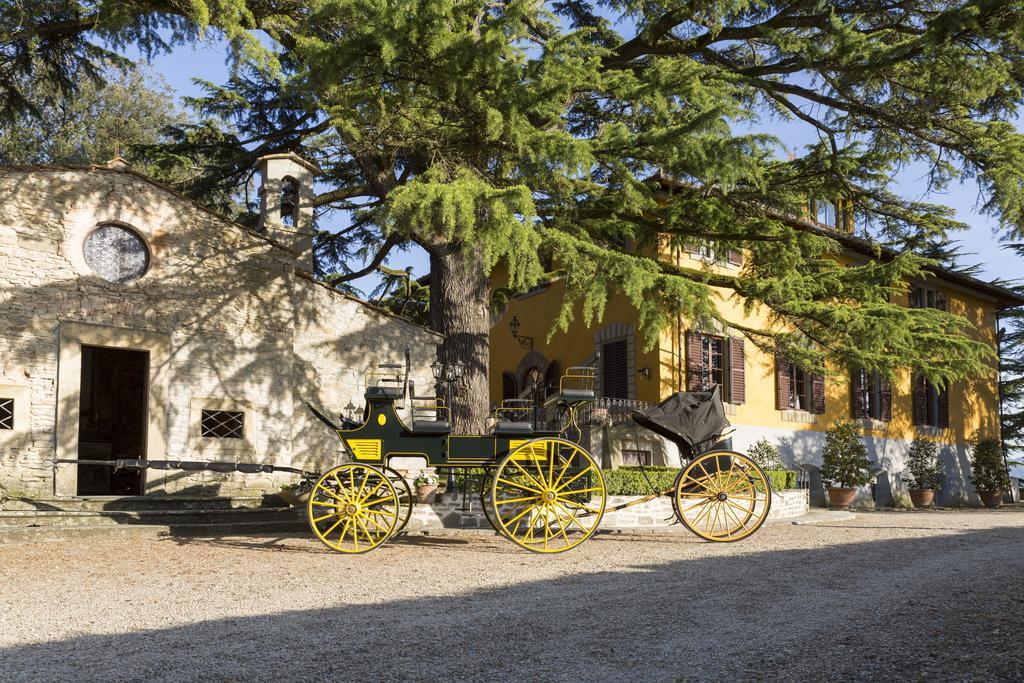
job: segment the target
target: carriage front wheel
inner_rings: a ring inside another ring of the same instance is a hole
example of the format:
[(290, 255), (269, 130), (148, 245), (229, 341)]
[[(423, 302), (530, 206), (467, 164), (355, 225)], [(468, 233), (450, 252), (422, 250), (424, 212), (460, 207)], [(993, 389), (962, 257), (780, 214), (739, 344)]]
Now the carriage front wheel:
[(697, 457), (679, 473), (675, 482), (673, 504), (678, 518), (686, 528), (704, 539), (719, 542), (739, 541), (756, 532), (768, 517), (771, 503), (771, 490), (769, 481), (762, 469), (748, 457), (736, 452), (724, 451), (710, 453)]
[(607, 497), (603, 477), (599, 467), (589, 453), (572, 442), (558, 438), (537, 438), (517, 446), (501, 461), (495, 470), (491, 487), (491, 501), (496, 528), (520, 547), (536, 552), (549, 553), (563, 552), (579, 545), (595, 532), (603, 515)]
[(401, 515), (401, 505), (396, 488), (385, 472), (375, 467), (360, 463), (348, 463), (329, 470), (314, 485), (307, 506), (307, 518), (314, 535), (332, 550), (349, 554), (366, 552), (380, 546), (393, 534)]

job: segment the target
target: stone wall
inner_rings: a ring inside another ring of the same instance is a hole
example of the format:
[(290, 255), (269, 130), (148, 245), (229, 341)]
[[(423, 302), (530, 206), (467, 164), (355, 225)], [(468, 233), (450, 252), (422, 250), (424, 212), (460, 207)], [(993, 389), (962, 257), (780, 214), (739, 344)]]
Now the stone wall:
[[(405, 347), (413, 348), (418, 382), (429, 375), (439, 337), (415, 325), (378, 311), (295, 274), (295, 254), (131, 173), (98, 168), (90, 169), (0, 169), (0, 392), (0, 397), (17, 392), (29, 399), (29, 416), (12, 433), (0, 433), (0, 486), (10, 494), (46, 497), (55, 491), (51, 458), (77, 456), (77, 376), (58, 375), (59, 365), (74, 359), (82, 342), (150, 350), (150, 430), (146, 457), (270, 462), (313, 466), (338, 461), (337, 440), (318, 422), (312, 421), (300, 400), (309, 397), (329, 412), (340, 413), (349, 402), (362, 408), (362, 371), (378, 362), (400, 361)], [(111, 283), (96, 276), (83, 260), (82, 242), (100, 223), (116, 223), (136, 231), (150, 247), (150, 268), (142, 278), (130, 284)], [(145, 484), (148, 492), (249, 493), (280, 486), (282, 478), (148, 471)], [(242, 410), (246, 415), (245, 439), (210, 439), (199, 436), (199, 412), (204, 408)], [(73, 467), (61, 467), (56, 491), (74, 493)]]

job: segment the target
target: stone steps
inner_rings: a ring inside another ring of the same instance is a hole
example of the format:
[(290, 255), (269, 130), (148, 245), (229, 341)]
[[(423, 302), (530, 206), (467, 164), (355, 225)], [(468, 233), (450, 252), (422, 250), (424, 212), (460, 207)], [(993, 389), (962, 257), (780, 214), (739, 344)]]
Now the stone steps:
[(279, 534), (308, 534), (308, 527), (304, 521), (262, 522), (238, 522), (230, 524), (196, 524), (162, 525), (143, 524), (127, 525), (15, 527), (0, 528), (0, 546), (31, 543), (71, 541), (84, 538), (103, 537), (137, 537), (163, 535), (183, 537), (194, 536), (233, 536)]
[(8, 499), (3, 501), (0, 510), (5, 511), (63, 511), (74, 512), (180, 510), (191, 510), (198, 511), (267, 508), (278, 508), (286, 505), (279, 496), (254, 496), (212, 497), (169, 495), (149, 496), (98, 496), (71, 498), (27, 499)]
[(104, 511), (0, 511), (0, 528), (60, 526), (68, 527), (83, 526), (110, 526), (130, 524), (157, 525), (251, 523), (289, 521), (300, 519), (300, 513), (292, 508), (258, 508), (250, 509), (176, 510)]

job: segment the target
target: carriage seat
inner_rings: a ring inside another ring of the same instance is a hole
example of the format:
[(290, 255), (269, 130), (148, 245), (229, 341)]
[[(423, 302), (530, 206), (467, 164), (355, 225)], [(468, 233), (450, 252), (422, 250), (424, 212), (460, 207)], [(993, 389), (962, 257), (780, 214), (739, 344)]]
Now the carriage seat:
[(591, 389), (579, 389), (563, 388), (558, 395), (559, 402), (568, 403), (575, 403), (589, 401), (594, 401), (596, 397), (595, 391)]
[(411, 408), (412, 416), (412, 429), (413, 433), (434, 434), (448, 434), (451, 430), (449, 411), (437, 396), (411, 396), (412, 402)]
[(449, 420), (413, 420), (412, 429), (413, 433), (440, 434), (448, 434), (451, 430), (451, 426)]
[(495, 435), (528, 435), (534, 433), (534, 425), (528, 421), (511, 421), (501, 420), (496, 423), (494, 431)]
[(374, 398), (379, 399), (386, 399), (397, 400), (403, 398), (403, 391), (401, 387), (397, 386), (374, 385), (366, 387), (365, 397), (368, 399)]

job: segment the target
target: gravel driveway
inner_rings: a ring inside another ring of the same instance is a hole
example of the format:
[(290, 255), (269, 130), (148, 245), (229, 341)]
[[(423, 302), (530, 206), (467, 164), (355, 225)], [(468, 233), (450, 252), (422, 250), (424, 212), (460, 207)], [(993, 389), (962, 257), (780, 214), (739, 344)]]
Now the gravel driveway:
[(1024, 670), (1015, 658), (1024, 629), (1024, 511), (861, 513), (854, 520), (817, 526), (774, 525), (739, 544), (712, 545), (684, 535), (603, 535), (562, 556), (535, 556), (489, 535), (409, 538), (360, 557), (337, 557), (305, 537), (83, 539), (75, 542), (0, 547), (0, 680), (489, 680), (878, 680), (1021, 680)]

